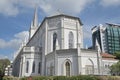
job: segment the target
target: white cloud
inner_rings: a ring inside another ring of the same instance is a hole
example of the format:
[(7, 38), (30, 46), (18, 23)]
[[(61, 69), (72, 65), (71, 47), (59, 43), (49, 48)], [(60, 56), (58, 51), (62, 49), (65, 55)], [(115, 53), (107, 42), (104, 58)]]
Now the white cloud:
[(28, 40), (29, 32), (27, 31), (22, 31), (22, 32), (15, 34), (14, 37), (15, 37), (22, 40), (23, 41), (24, 41), (26, 37)]
[(0, 48), (2, 49), (6, 48), (10, 48), (11, 50), (11, 48), (15, 50), (17, 50), (18, 49), (20, 45), (25, 39), (26, 37), (28, 40), (28, 31), (25, 31), (15, 34), (13, 39), (9, 41), (5, 41), (4, 39), (0, 39)]
[(101, 5), (106, 7), (109, 6), (116, 6), (120, 5), (120, 0), (101, 0), (101, 4), (100, 2)]
[(36, 5), (39, 6), (40, 9), (42, 9), (42, 11), (48, 15), (55, 13), (58, 9), (59, 10), (64, 13), (72, 14), (76, 14), (75, 15), (80, 13), (84, 8), (85, 10), (86, 5), (87, 7), (88, 5), (89, 4), (95, 0), (0, 0), (0, 13), (1, 13), (5, 15), (9, 15), (11, 16), (16, 15), (21, 11), (23, 11), (20, 9), (34, 8)]
[(3, 15), (14, 16), (19, 13), (19, 11), (15, 4), (17, 3), (13, 0), (0, 0), (0, 13), (5, 14)]
[(61, 12), (71, 14), (79, 14), (87, 5), (93, 1), (94, 0), (51, 0), (53, 1), (48, 0), (44, 1), (46, 0), (42, 1), (42, 4), (38, 6), (40, 6), (40, 8), (42, 8), (45, 13), (49, 14), (53, 14), (54, 13), (59, 9)]

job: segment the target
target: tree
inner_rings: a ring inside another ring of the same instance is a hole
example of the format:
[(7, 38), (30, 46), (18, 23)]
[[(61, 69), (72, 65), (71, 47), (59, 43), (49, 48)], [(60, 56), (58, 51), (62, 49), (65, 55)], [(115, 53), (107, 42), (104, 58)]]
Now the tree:
[(120, 60), (120, 51), (118, 51), (114, 53), (114, 57), (115, 56), (117, 57), (115, 58)]
[(114, 57), (115, 55), (117, 60), (118, 58), (119, 61), (111, 66), (110, 65), (111, 74), (114, 75), (120, 75), (120, 55), (120, 51), (116, 51), (114, 54)]
[(0, 59), (0, 77), (3, 77), (4, 75), (5, 69), (10, 63), (9, 59)]
[(111, 66), (110, 65), (111, 74), (114, 75), (120, 75), (120, 61), (116, 63)]

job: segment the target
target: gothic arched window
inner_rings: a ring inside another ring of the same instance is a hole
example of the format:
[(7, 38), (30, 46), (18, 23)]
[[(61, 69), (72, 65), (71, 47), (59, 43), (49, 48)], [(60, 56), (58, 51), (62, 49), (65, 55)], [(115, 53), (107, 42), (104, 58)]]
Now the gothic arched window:
[(41, 73), (41, 62), (39, 62), (38, 67), (38, 73)]
[(27, 61), (26, 64), (26, 73), (28, 73), (29, 67), (29, 61)]
[(74, 42), (73, 39), (74, 41), (74, 36), (72, 32), (70, 32), (69, 35), (69, 48), (73, 48), (74, 44)]
[(56, 45), (57, 35), (55, 32), (53, 35), (53, 52), (56, 48)]
[(35, 71), (35, 61), (33, 62), (32, 73), (36, 72)]
[(65, 64), (66, 72), (66, 76), (70, 76), (70, 63), (67, 61)]

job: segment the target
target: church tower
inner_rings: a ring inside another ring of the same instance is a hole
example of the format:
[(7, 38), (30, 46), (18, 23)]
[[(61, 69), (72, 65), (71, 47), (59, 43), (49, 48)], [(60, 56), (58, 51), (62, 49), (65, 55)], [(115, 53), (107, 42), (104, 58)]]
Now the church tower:
[(29, 32), (29, 39), (33, 36), (36, 31), (38, 27), (38, 19), (37, 12), (37, 8), (36, 8), (34, 13), (33, 22), (32, 20)]

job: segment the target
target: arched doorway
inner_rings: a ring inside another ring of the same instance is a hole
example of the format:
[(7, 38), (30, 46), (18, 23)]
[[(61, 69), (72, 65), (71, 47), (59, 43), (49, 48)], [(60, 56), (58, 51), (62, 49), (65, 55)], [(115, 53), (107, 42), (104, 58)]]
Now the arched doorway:
[(70, 76), (70, 71), (71, 73), (70, 68), (70, 63), (68, 61), (65, 63), (66, 75), (66, 76)]

